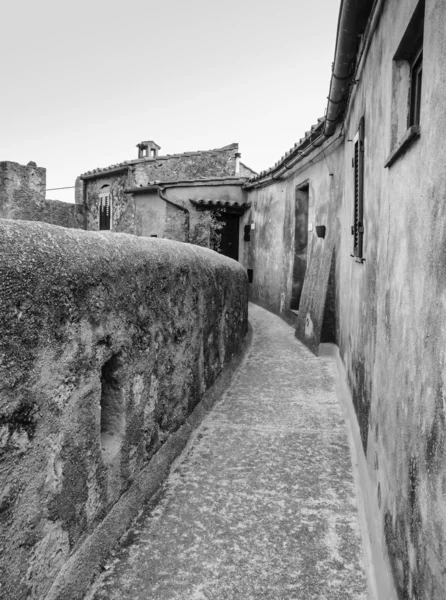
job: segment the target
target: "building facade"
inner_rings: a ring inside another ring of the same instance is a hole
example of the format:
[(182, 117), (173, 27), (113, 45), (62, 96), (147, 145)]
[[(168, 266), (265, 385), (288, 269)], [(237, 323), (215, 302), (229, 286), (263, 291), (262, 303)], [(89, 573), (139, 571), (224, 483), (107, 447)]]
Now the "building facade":
[(86, 207), (86, 228), (92, 230), (109, 230), (128, 233), (146, 237), (161, 237), (185, 242), (194, 241), (196, 237), (195, 232), (200, 223), (199, 215), (204, 211), (217, 211), (222, 222), (220, 249), (222, 253), (236, 260), (243, 257), (243, 235), (238, 222), (248, 207), (243, 184), (256, 173), (241, 162), (237, 144), (232, 144), (218, 149), (163, 156), (159, 155), (160, 146), (151, 140), (138, 143), (138, 157), (134, 160), (83, 174), (76, 181), (76, 202)]
[(341, 4), (334, 64), (326, 115), (274, 167), (249, 180), (245, 186), (249, 208), (242, 223), (252, 228), (245, 267), (252, 271), (251, 298), (288, 319), (299, 302), (295, 334), (317, 354), (321, 340), (337, 343), (356, 414), (366, 465), (367, 492), (365, 500), (373, 543), (382, 543), (390, 584), (379, 591), (378, 598), (437, 599), (446, 597), (444, 550), (446, 543), (446, 417), (446, 318), (446, 203), (445, 141), (446, 137), (446, 3), (442, 0), (378, 0), (374, 2), (344, 0)]

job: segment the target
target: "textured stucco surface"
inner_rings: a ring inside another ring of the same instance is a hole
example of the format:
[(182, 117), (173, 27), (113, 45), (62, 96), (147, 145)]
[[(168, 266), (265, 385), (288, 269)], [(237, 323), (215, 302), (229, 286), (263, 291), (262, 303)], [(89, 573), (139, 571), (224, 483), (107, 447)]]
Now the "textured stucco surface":
[[(337, 210), (343, 190), (343, 151), (339, 151), (341, 141), (331, 139), (324, 152), (326, 161), (319, 155), (320, 159), (293, 171), (288, 179), (276, 182), (258, 189), (247, 190), (247, 200), (251, 205), (250, 212), (245, 215), (240, 225), (253, 223), (255, 228), (251, 230), (251, 239), (244, 251), (242, 261), (245, 267), (253, 269), (253, 281), (250, 287), (250, 297), (256, 302), (285, 318), (289, 318), (293, 289), (293, 271), (295, 247), (296, 213), (295, 214), (296, 190), (307, 183), (309, 196), (308, 217), (308, 226), (312, 228), (308, 233), (307, 264), (317, 263), (323, 265), (326, 261), (326, 253), (338, 243), (339, 230)], [(317, 314), (315, 316), (313, 306), (306, 306), (313, 322), (320, 318), (319, 301), (314, 299)], [(308, 285), (318, 292), (317, 280), (310, 282), (306, 278), (303, 293), (309, 300), (310, 296)], [(316, 225), (326, 225), (326, 235), (324, 239), (316, 237)], [(330, 171), (336, 176), (329, 176)]]
[(344, 422), (334, 390), (335, 366), (332, 357), (315, 358), (294, 336), (293, 329), (276, 316), (252, 304), (250, 314), (254, 335), (251, 350), (222, 400), (203, 422), (195, 439), (169, 477), (157, 502), (138, 519), (123, 541), (124, 548), (118, 552), (88, 596), (88, 600), (177, 600), (314, 599), (365, 600), (367, 593), (350, 454)]
[[(64, 600), (81, 598), (85, 586), (140, 506), (144, 496), (154, 492), (170, 462), (187, 439), (190, 426), (185, 421), (239, 347), (247, 329), (247, 278), (242, 266), (207, 249), (165, 240), (143, 239), (123, 234), (82, 232), (39, 223), (5, 220), (0, 221), (0, 454), (0, 597), (5, 600), (39, 599)], [(111, 430), (104, 427), (104, 418), (110, 424)]]
[[(446, 430), (445, 405), (446, 364), (444, 314), (446, 303), (445, 256), (445, 210), (446, 184), (444, 142), (446, 135), (446, 116), (443, 100), (446, 88), (446, 4), (441, 0), (425, 0), (425, 10), (420, 135), (388, 169), (384, 165), (407, 128), (407, 80), (403, 92), (404, 102), (395, 102), (395, 91), (400, 84), (393, 59), (418, 2), (390, 0), (383, 4), (369, 48), (354, 85), (343, 128), (344, 137), (332, 153), (315, 151), (288, 175), (288, 179), (248, 193), (254, 215), (262, 227), (261, 238), (254, 242), (251, 263), (254, 267), (253, 297), (282, 315), (282, 293), (287, 299), (290, 247), (286, 235), (281, 248), (280, 229), (286, 224), (288, 207), (285, 189), (308, 178), (310, 189), (310, 222), (327, 224), (327, 238), (312, 241), (308, 263), (329, 265), (328, 253), (335, 249), (336, 314), (335, 319), (336, 336), (356, 411), (370, 482), (369, 503), (379, 511), (379, 537), (385, 540), (385, 548), (399, 599), (443, 599), (446, 595), (444, 567), (446, 536), (446, 514), (444, 508), (446, 493)], [(353, 221), (354, 195), (353, 142), (362, 116), (365, 124), (364, 155), (364, 263), (354, 261), (351, 228)], [(315, 331), (323, 331), (323, 318), (312, 309), (324, 291), (316, 280), (302, 306), (302, 324), (309, 313)], [(309, 265), (309, 274), (319, 271)]]
[[(426, 0), (424, 33), (420, 136), (390, 168), (383, 168), (395, 142), (395, 117), (391, 101), (393, 68), (392, 60), (416, 6), (415, 2), (386, 2), (353, 96), (346, 131), (348, 140), (354, 136), (361, 116), (365, 117), (364, 265), (349, 259), (352, 243), (347, 229), (352, 217), (353, 179), (349, 165), (352, 154), (351, 144), (346, 143), (345, 185), (340, 214), (342, 226), (339, 279), (340, 352), (346, 368), (358, 417), (376, 502), (380, 512), (382, 529), (399, 599), (443, 599), (446, 595), (446, 578), (444, 572), (446, 533), (446, 471), (445, 467), (446, 433), (444, 392), (446, 383), (444, 310), (446, 305), (446, 284), (444, 267), (446, 174), (444, 168), (444, 141), (446, 134), (446, 115), (442, 105), (446, 87), (446, 4), (440, 0)], [(408, 113), (400, 108), (399, 120), (405, 121)]]

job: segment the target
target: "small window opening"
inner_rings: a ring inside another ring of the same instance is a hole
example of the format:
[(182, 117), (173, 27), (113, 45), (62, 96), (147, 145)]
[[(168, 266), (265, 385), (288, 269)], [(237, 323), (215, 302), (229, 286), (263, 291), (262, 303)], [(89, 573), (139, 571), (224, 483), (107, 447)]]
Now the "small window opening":
[(100, 418), (101, 434), (101, 444), (102, 456), (105, 463), (111, 462), (120, 449), (124, 434), (125, 428), (125, 416), (124, 395), (120, 379), (121, 360), (119, 355), (114, 355), (103, 365), (101, 375), (101, 414)]
[(154, 148), (153, 147), (150, 151), (152, 159), (153, 158), (157, 157), (156, 156), (156, 149)]

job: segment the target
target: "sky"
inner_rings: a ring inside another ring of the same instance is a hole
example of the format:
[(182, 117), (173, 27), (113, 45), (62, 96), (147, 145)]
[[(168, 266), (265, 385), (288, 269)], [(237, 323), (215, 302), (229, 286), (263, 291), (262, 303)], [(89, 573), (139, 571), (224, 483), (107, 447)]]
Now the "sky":
[[(31, 160), (47, 169), (47, 188), (71, 186), (80, 173), (138, 157), (136, 144), (144, 140), (155, 140), (164, 154), (216, 148), (238, 141), (243, 163), (258, 171), (271, 167), (325, 112), (335, 45), (339, 0), (228, 0), (221, 2), (206, 0), (133, 0), (129, 3), (112, 0), (78, 0), (70, 3), (57, 0), (41, 0), (37, 2), (10, 2), (3, 10), (3, 26), (0, 41), (3, 89), (0, 114), (0, 159), (26, 164)], [(47, 198), (74, 201), (74, 189), (47, 192)]]

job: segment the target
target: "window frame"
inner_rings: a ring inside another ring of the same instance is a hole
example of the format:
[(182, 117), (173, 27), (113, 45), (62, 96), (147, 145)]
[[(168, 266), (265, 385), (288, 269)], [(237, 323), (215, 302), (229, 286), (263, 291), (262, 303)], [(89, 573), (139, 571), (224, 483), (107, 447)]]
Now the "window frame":
[(391, 167), (421, 135), (423, 72), (423, 53), (425, 18), (425, 0), (418, 0), (393, 58), (392, 73), (392, 96), (391, 117), (390, 152), (384, 163), (385, 168)]
[(420, 126), (421, 100), (422, 85), (423, 65), (423, 45), (421, 44), (416, 51), (410, 67), (410, 79), (409, 100), (408, 123), (408, 128), (412, 126)]

